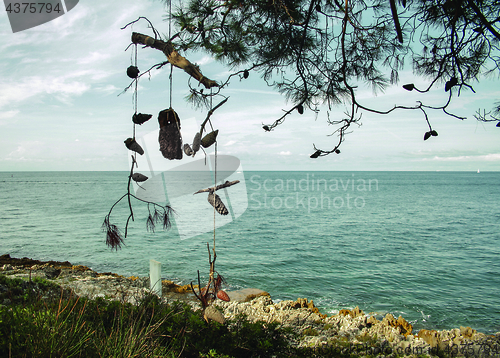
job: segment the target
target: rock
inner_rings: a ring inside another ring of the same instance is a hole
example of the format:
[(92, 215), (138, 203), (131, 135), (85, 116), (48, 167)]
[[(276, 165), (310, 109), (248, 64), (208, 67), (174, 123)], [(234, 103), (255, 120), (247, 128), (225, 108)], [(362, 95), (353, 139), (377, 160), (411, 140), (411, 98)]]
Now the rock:
[(436, 330), (430, 330), (422, 329), (417, 333), (418, 338), (422, 339), (432, 347), (436, 347), (438, 343), (437, 332)]
[(356, 306), (353, 310), (345, 309), (341, 309), (338, 314), (338, 315), (342, 315), (344, 316), (349, 315), (353, 318), (355, 318), (359, 316), (363, 316), (365, 315), (363, 311), (358, 308), (360, 307)]
[[(162, 290), (178, 293), (192, 293), (192, 290), (191, 285), (187, 284), (188, 285), (180, 285), (176, 284), (172, 281), (168, 280), (163, 280), (162, 283)], [(193, 285), (194, 289), (198, 288), (198, 285)]]
[(217, 322), (221, 324), (225, 324), (225, 320), (224, 316), (221, 311), (220, 311), (216, 308), (213, 306), (207, 306), (203, 313), (204, 319), (208, 322), (209, 319)]
[(369, 326), (374, 325), (380, 323), (380, 322), (375, 316), (372, 316), (368, 317), (366, 322), (368, 327), (371, 327)]
[(405, 337), (411, 334), (413, 329), (412, 325), (405, 320), (402, 316), (399, 316), (398, 319), (395, 319), (392, 314), (388, 313), (384, 318), (381, 323), (386, 325), (389, 326), (397, 328), (401, 334)]
[(56, 279), (60, 274), (61, 273), (61, 269), (57, 269), (53, 267), (49, 266), (47, 267), (46, 267), (44, 271), (47, 279)]
[(471, 338), (476, 334), (476, 330), (474, 330), (470, 327), (465, 327), (461, 326), (460, 328), (460, 332), (461, 336), (465, 337), (466, 338)]
[(245, 288), (247, 289), (243, 289), (234, 291), (228, 291), (226, 292), (228, 295), (231, 301), (236, 302), (248, 302), (258, 297), (265, 296), (269, 296), (271, 295), (267, 292), (259, 289), (253, 288)]

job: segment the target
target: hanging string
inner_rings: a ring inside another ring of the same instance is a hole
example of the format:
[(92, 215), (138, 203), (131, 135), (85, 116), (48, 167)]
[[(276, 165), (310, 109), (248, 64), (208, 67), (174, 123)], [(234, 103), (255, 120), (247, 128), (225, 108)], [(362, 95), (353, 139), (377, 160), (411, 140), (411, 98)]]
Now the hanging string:
[[(134, 114), (137, 114), (138, 102), (138, 78), (134, 79), (135, 84), (134, 95), (133, 94), (134, 102)], [(137, 54), (137, 44), (135, 44), (134, 49), (135, 57), (133, 66), (138, 67), (137, 65), (138, 61)], [(133, 137), (135, 140), (136, 130), (136, 125), (134, 122), (133, 127)]]
[[(170, 73), (169, 77), (170, 87), (169, 100), (170, 108), (172, 108), (172, 101), (173, 85), (172, 87), (173, 81), (173, 66), (171, 63), (170, 69)], [(168, 32), (169, 42), (171, 38), (172, 18), (172, 7), (171, 0), (168, 0), (168, 4), (169, 10), (168, 8), (169, 15)]]
[[(214, 167), (214, 187), (218, 186), (217, 185), (217, 141), (215, 141), (215, 146)], [(216, 221), (215, 223), (216, 218), (216, 214), (215, 205), (214, 208), (214, 217), (213, 244), (213, 249), (215, 254), (215, 248), (216, 228)], [(210, 96), (210, 107), (212, 110), (212, 97), (213, 99), (212, 92), (212, 88), (209, 90), (211, 91)], [(210, 125), (213, 131), (211, 120), (209, 120)]]

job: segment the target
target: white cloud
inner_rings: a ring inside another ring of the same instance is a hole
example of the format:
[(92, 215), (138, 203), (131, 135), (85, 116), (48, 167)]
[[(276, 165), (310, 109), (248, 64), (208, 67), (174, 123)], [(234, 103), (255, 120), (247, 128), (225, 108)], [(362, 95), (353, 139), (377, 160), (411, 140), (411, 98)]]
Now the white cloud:
[(431, 158), (425, 158), (421, 160), (428, 161), (426, 160), (439, 161), (463, 162), (468, 161), (500, 161), (500, 153), (494, 154), (493, 152), (492, 154), (480, 155), (470, 155), (452, 156), (448, 157), (440, 156), (435, 156)]
[(281, 155), (288, 156), (293, 154), (289, 151), (282, 151), (277, 154), (279, 155)]
[(15, 117), (16, 115), (20, 113), (20, 111), (18, 110), (12, 110), (8, 111), (0, 112), (0, 125), (6, 124), (11, 121), (10, 120), (10, 119)]

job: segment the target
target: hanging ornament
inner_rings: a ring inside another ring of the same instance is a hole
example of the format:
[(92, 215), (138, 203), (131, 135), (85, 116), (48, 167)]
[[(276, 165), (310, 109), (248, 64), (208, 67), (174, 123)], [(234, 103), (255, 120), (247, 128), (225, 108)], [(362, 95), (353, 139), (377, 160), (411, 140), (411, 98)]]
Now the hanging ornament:
[(197, 151), (199, 151), (201, 143), (201, 134), (198, 132), (197, 132), (193, 140), (192, 148), (193, 152), (193, 158)]
[(141, 125), (150, 119), (153, 116), (150, 114), (135, 113), (132, 118), (133, 123), (140, 125)]
[(129, 66), (127, 69), (127, 74), (129, 77), (134, 79), (137, 78), (140, 71), (139, 71), (138, 67), (134, 66)]
[(147, 180), (148, 178), (148, 177), (140, 173), (135, 173), (132, 175), (132, 179), (136, 182), (143, 182)]
[(158, 118), (160, 128), (159, 137), (160, 150), (165, 158), (170, 160), (175, 159), (182, 159), (182, 138), (180, 132), (180, 120), (176, 112), (171, 108), (169, 108), (160, 112)]
[(219, 214), (223, 215), (227, 215), (228, 211), (224, 204), (218, 195), (214, 193), (210, 192), (209, 191), (208, 199), (207, 197), (208, 202), (212, 205)]
[(213, 131), (204, 136), (201, 140), (201, 144), (204, 148), (208, 148), (209, 147), (215, 143), (218, 132), (218, 130), (214, 130), (216, 131)]
[(187, 143), (185, 144), (184, 144), (183, 148), (184, 152), (187, 156), (191, 156), (193, 153), (193, 151), (188, 143)]
[(144, 151), (142, 147), (136, 142), (134, 138), (127, 138), (124, 142), (127, 148), (132, 151), (139, 153), (141, 155), (145, 154), (144, 153)]

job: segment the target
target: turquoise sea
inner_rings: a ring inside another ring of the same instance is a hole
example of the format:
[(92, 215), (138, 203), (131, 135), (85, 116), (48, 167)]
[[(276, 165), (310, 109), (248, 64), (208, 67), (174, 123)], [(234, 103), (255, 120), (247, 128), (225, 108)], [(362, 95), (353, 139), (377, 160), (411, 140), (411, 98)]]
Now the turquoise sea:
[[(270, 292), (274, 300), (309, 298), (325, 313), (332, 314), (343, 308), (359, 307), (367, 313), (402, 315), (418, 329), (446, 329), (467, 326), (489, 334), (500, 331), (500, 172), (245, 172), (239, 185), (239, 197), (220, 195), (228, 206), (237, 207), (216, 230), (217, 271), (226, 278), (228, 289), (255, 287)], [(129, 224), (128, 236), (121, 250), (115, 251), (107, 247), (101, 225), (114, 202), (126, 193), (128, 172), (0, 172), (0, 253), (18, 257), (64, 261), (86, 265), (100, 272), (147, 276), (150, 258), (162, 262), (162, 276), (184, 284), (197, 280), (197, 269), (204, 278), (208, 272), (207, 241), (212, 245), (214, 234), (204, 216), (191, 205), (189, 210), (178, 210), (171, 229), (164, 231), (160, 226), (155, 233), (146, 231), (147, 205), (133, 200), (135, 220)], [(175, 197), (169, 192), (173, 208), (199, 197), (199, 208), (211, 210), (204, 194)], [(128, 214), (126, 199), (113, 209), (112, 221), (123, 230)], [(181, 172), (173, 180), (186, 181)], [(163, 185), (170, 187), (169, 178), (163, 177)]]

